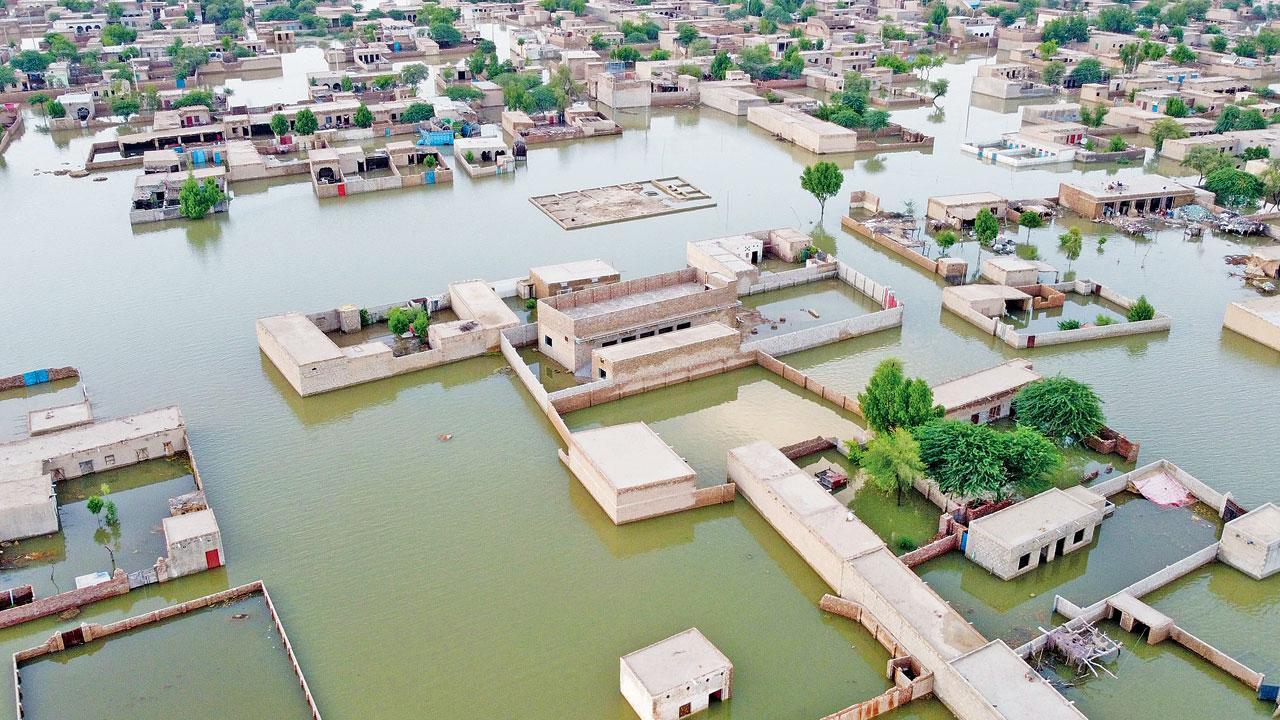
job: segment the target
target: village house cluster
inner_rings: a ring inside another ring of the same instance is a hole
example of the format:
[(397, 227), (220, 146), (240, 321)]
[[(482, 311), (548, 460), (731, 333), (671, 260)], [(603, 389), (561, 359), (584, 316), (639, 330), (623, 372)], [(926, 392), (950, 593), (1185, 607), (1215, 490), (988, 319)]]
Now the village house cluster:
[[(1101, 347), (1118, 338), (1162, 338), (1184, 326), (1152, 303), (1165, 288), (1140, 272), (1112, 285), (1076, 273), (1084, 229), (1102, 226), (1141, 240), (1175, 227), (1191, 243), (1207, 232), (1262, 239), (1229, 259), (1250, 296), (1222, 307), (1224, 329), (1280, 352), (1280, 245), (1274, 244), (1280, 183), (1280, 103), (1270, 85), (1280, 74), (1280, 7), (1224, 2), (818, 0), (721, 3), (704, 0), (553, 0), (356, 4), (263, 0), (233, 4), (146, 0), (8, 0), (0, 6), (0, 154), (35, 121), (50, 132), (86, 133), (84, 161), (58, 173), (108, 183), (130, 172), (128, 223), (209, 222), (234, 211), (242, 182), (309, 182), (318, 206), (373, 192), (462, 193), (483, 182), (530, 200), (557, 233), (718, 208), (719, 190), (683, 168), (580, 183), (568, 177), (530, 194), (527, 168), (569, 143), (616, 143), (638, 115), (678, 106), (714, 115), (805, 159), (804, 190), (843, 205), (839, 224), (850, 237), (938, 280), (941, 319), (1004, 355), (993, 365), (933, 383), (903, 378), (902, 406), (926, 397), (920, 423), (879, 423), (872, 390), (853, 396), (782, 358), (861, 337), (892, 344), (908, 313), (902, 296), (817, 233), (784, 226), (684, 239), (685, 260), (654, 274), (632, 274), (602, 258), (558, 258), (510, 277), (462, 277), (394, 299), (335, 296), (319, 309), (276, 308), (253, 322), (264, 370), (295, 402), (318, 403), (354, 386), (492, 355), (555, 432), (546, 449), (581, 486), (606, 529), (744, 500), (828, 587), (818, 607), (862, 626), (887, 654), (884, 692), (838, 710), (824, 720), (864, 720), (931, 696), (961, 720), (1078, 720), (1086, 716), (1041, 667), (1054, 662), (1095, 674), (1125, 650), (1100, 624), (1111, 621), (1150, 644), (1173, 642), (1275, 706), (1280, 685), (1150, 605), (1153, 592), (1216, 562), (1256, 584), (1280, 572), (1280, 507), (1268, 501), (1251, 508), (1164, 458), (1138, 466), (1140, 445), (1096, 417), (1084, 431), (1055, 436), (1028, 421), (1024, 399), (1053, 380), (1035, 355), (1048, 346)], [(0, 390), (63, 382), (48, 405), (27, 412), (25, 434), (0, 444), (0, 559), (51, 574), (0, 592), (0, 629), (55, 615), (70, 621), (83, 606), (226, 565), (226, 548), (177, 405), (101, 420), (74, 368), (50, 368), (0, 379)], [(1022, 642), (990, 635), (917, 569), (947, 555), (1011, 588), (1118, 539), (1104, 531), (1146, 507), (1193, 508), (1221, 533), (1213, 542), (1104, 598), (1037, 597), (1052, 618)], [(573, 427), (570, 413), (750, 368), (851, 423), (847, 438), (788, 427), (798, 441), (784, 446), (758, 439), (724, 449), (724, 477), (709, 477), (685, 456), (693, 441), (640, 420)], [(718, 639), (682, 622), (667, 639), (619, 654), (619, 694), (643, 720), (680, 719), (730, 699), (742, 686)], [(110, 473), (149, 463), (171, 463), (181, 489), (151, 515), (165, 554), (106, 558), (103, 570), (60, 579), (62, 561), (28, 549), (88, 513), (107, 535), (119, 531)], [(1035, 450), (1088, 452), (1097, 470), (1077, 483), (961, 492), (923, 469), (921, 430), (936, 422), (1033, 465)], [(839, 496), (851, 479), (838, 467), (805, 465), (833, 450), (853, 464), (894, 436), (916, 455), (895, 490), (925, 498), (931, 535), (923, 544), (894, 542)], [(843, 171), (865, 153), (930, 152), (946, 137), (975, 171), (1009, 173), (1007, 185), (912, 197), (901, 211), (885, 207), (877, 187), (843, 187)], [(24, 717), (21, 667), (38, 659), (177, 617), (261, 597), (314, 720), (320, 713), (263, 580), (113, 622), (79, 624), (12, 656), (17, 716)], [(1014, 116), (1002, 133), (975, 122), (958, 141), (904, 115), (936, 112), (951, 83), (938, 69), (968, 52), (995, 56), (975, 70), (968, 103)], [(226, 81), (285, 74), (285, 57), (305, 44), (323, 48), (324, 68), (306, 74), (306, 96), (243, 103)], [(793, 317), (762, 309), (765, 300), (828, 292), (846, 300), (835, 313), (804, 303)], [(1043, 260), (1018, 232), (1056, 225), (1067, 267)], [(1079, 167), (1108, 168), (1023, 192), (1018, 173)], [(822, 168), (839, 177), (833, 189), (809, 184)], [(1146, 164), (1143, 174), (1109, 170)]]

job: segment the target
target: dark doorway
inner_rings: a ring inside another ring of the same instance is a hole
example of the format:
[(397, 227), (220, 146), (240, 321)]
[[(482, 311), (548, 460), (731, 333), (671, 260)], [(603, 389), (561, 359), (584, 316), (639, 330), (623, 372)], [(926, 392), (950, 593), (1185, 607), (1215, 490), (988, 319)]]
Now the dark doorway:
[(1039, 563), (1042, 564), (1046, 563), (1048, 559), (1049, 546), (1045, 546), (1040, 549), (1039, 556)]
[(709, 694), (708, 698), (710, 703), (716, 703), (722, 701), (722, 690), (717, 690)]
[(1055, 553), (1055, 557), (1060, 557), (1064, 554), (1065, 548), (1066, 538), (1065, 537), (1058, 539), (1056, 546)]

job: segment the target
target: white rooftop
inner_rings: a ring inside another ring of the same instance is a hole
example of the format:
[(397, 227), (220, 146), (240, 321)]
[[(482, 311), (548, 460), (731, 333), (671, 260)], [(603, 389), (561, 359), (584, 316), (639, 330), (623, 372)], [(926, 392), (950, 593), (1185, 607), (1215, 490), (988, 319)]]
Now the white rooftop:
[(1042, 377), (1033, 371), (1031, 361), (1016, 359), (941, 384), (932, 388), (935, 403), (943, 406), (947, 411), (964, 406), (982, 399), (1017, 390), (1024, 386)]
[(950, 663), (997, 711), (1006, 720), (1084, 720), (1085, 716), (1052, 687), (1048, 682), (1032, 669), (1001, 640), (996, 640)]
[(696, 472), (643, 421), (573, 432), (574, 439), (584, 454), (615, 490), (622, 491), (694, 478)]
[(1269, 544), (1280, 539), (1280, 508), (1271, 503), (1267, 503), (1231, 521), (1230, 525), (1237, 530), (1243, 532), (1260, 541)]
[(162, 523), (163, 530), (167, 544), (173, 544), (181, 541), (204, 536), (218, 532), (219, 528), (212, 510), (205, 509), (197, 511), (163, 518)]
[(1017, 547), (1031, 541), (1052, 529), (1066, 526), (1097, 512), (1096, 508), (1084, 499), (1080, 492), (1069, 493), (1057, 488), (1051, 488), (1035, 496), (972, 522), (971, 529), (980, 529), (989, 534), (1007, 548)]
[(675, 688), (715, 671), (732, 669), (732, 662), (695, 627), (683, 632), (622, 657), (621, 662), (628, 667), (649, 693), (653, 696), (663, 695)]
[(530, 276), (536, 275), (545, 282), (549, 284), (561, 283), (588, 279), (595, 280), (602, 277), (617, 275), (618, 271), (601, 259), (589, 259), (534, 267), (530, 269)]
[(335, 359), (343, 357), (343, 353), (332, 340), (317, 328), (315, 324), (300, 313), (290, 313), (257, 320), (262, 326), (297, 364), (301, 365)]

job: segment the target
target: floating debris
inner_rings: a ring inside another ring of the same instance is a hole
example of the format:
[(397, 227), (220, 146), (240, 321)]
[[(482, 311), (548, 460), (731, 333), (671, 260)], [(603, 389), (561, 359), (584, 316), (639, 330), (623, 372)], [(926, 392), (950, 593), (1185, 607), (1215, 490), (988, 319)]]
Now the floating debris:
[(243, 620), (249, 618), (248, 614), (244, 613), (237, 613), (230, 616), (234, 620)]
[(442, 442), (449, 441), (454, 435), (450, 433), (446, 433), (438, 435), (438, 440)]

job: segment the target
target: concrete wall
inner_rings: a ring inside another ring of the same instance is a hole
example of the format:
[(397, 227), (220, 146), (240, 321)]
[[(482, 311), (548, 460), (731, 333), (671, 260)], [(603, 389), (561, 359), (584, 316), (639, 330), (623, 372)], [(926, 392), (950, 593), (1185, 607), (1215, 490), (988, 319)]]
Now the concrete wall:
[(1280, 351), (1280, 324), (1271, 323), (1236, 303), (1232, 303), (1227, 306), (1224, 317), (1223, 326), (1228, 329), (1245, 336), (1274, 350)]
[[(61, 470), (63, 479), (70, 479), (94, 472), (130, 465), (149, 459), (169, 457), (187, 450), (186, 426), (179, 426), (145, 436), (86, 449), (46, 460), (44, 464), (45, 472), (54, 473)], [(92, 461), (92, 468), (82, 472), (80, 462)], [(107, 463), (108, 456), (113, 458), (113, 462)]]
[[(1047, 548), (1046, 563), (1059, 558), (1056, 545), (1060, 539), (1065, 539), (1063, 551), (1064, 555), (1089, 545), (1102, 518), (1102, 510), (1097, 512), (1067, 525), (1053, 527), (1021, 545), (1010, 547), (1003, 543), (1000, 538), (992, 535), (979, 523), (971, 524), (965, 550), (966, 557), (1004, 580), (1009, 580), (1036, 569), (1041, 563), (1039, 553), (1042, 548)], [(1019, 567), (1020, 559), (1025, 555), (1029, 558), (1026, 567)], [(1075, 534), (1080, 531), (1084, 532), (1082, 539), (1075, 541)]]
[(117, 569), (109, 581), (84, 588), (71, 590), (48, 597), (37, 599), (28, 604), (0, 611), (0, 629), (17, 625), (32, 620), (60, 613), (69, 609), (76, 608), (108, 598), (126, 594), (130, 591), (128, 577), (122, 569)]
[(903, 310), (901, 306), (891, 310), (885, 310), (805, 329), (746, 342), (742, 344), (743, 351), (760, 351), (776, 356), (797, 352), (869, 334), (901, 325)]
[(837, 276), (837, 267), (835, 263), (822, 263), (780, 272), (763, 274), (758, 281), (741, 294), (748, 296), (831, 278)]

